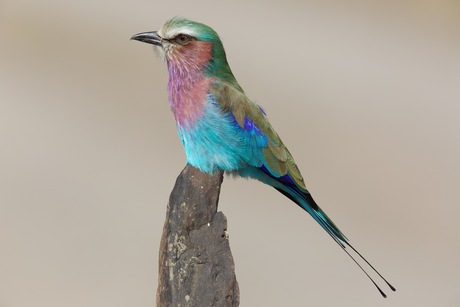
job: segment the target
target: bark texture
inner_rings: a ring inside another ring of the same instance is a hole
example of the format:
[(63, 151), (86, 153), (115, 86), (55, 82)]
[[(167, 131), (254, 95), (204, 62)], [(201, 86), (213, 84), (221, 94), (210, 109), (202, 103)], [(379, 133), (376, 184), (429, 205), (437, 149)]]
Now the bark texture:
[(170, 197), (160, 247), (159, 272), (159, 281), (157, 293), (157, 306), (205, 307), (210, 306), (239, 306), (239, 290), (234, 270), (234, 261), (230, 250), (227, 232), (227, 221), (222, 212), (217, 212), (220, 189), (223, 179), (223, 174), (219, 173), (212, 175), (206, 174), (191, 166), (187, 165), (178, 177)]

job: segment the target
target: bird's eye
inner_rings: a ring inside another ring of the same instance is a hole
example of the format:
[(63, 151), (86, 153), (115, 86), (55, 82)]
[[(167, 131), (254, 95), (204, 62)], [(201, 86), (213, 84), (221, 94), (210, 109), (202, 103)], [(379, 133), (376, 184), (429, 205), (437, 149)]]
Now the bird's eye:
[(180, 34), (176, 36), (175, 41), (180, 44), (183, 45), (184, 45), (190, 41), (191, 39), (192, 41), (192, 37), (189, 36), (185, 34)]

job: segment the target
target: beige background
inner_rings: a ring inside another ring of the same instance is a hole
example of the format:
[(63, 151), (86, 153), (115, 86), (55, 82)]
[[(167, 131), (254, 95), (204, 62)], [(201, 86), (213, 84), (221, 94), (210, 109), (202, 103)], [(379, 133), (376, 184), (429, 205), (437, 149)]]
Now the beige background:
[(312, 219), (276, 191), (256, 182), (225, 179), (220, 206), (229, 219), (229, 234), (241, 290), (241, 306), (460, 306), (460, 227), (458, 223), (460, 170), (460, 5), (458, 1), (287, 1), (230, 1), (124, 1), (1, 0), (0, 7), (0, 307), (153, 306), (157, 283), (158, 250), (167, 199), (176, 177), (184, 165), (184, 156), (167, 102), (165, 65), (154, 57), (151, 46), (128, 40), (134, 33), (158, 29), (164, 21), (176, 14), (211, 24), (222, 36), (232, 68), (247, 93), (265, 107), (274, 125), (297, 160), (315, 198), (365, 256), (399, 289), (384, 301), (369, 281)]

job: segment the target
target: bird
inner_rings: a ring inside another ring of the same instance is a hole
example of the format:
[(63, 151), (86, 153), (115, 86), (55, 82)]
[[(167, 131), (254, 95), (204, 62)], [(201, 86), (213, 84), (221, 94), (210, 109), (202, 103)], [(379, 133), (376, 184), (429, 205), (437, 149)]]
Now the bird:
[(396, 290), (350, 243), (348, 239), (343, 233), (317, 204), (307, 189), (302, 175), (291, 154), (270, 123), (264, 109), (248, 97), (236, 79), (228, 63), (222, 42), (217, 32), (205, 24), (181, 17), (172, 17), (157, 31), (144, 32), (133, 35), (130, 39), (153, 45), (157, 55), (166, 62), (169, 76), (167, 88), (169, 104), (174, 116), (179, 136), (186, 154), (186, 162), (203, 172), (212, 174), (218, 170), (236, 176), (255, 179), (274, 188), (311, 215), (315, 220), (361, 269), (375, 286), (383, 297), (387, 296), (350, 252), (349, 248), (359, 256), (389, 287), (392, 291)]

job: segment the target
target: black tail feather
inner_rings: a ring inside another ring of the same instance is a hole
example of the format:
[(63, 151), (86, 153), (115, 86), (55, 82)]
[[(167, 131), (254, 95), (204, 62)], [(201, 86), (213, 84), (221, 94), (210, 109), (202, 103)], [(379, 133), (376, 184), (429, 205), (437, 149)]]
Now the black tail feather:
[(383, 297), (386, 298), (387, 296), (381, 289), (373, 279), (351, 254), (347, 251), (346, 246), (350, 247), (381, 279), (385, 282), (392, 291), (396, 291), (395, 287), (393, 287), (361, 254), (348, 242), (348, 240), (340, 231), (335, 225), (324, 213), (319, 207), (308, 192), (304, 192), (299, 190), (294, 190), (290, 187), (285, 187), (288, 189), (286, 190), (276, 187), (274, 188), (305, 210), (311, 214), (313, 214), (306, 209), (304, 204), (300, 203), (298, 199), (294, 195), (298, 196), (302, 196), (302, 198), (316, 213), (320, 213), (325, 219), (323, 223), (320, 222), (320, 224), (326, 231), (343, 250), (355, 263), (364, 273), (374, 285)]

